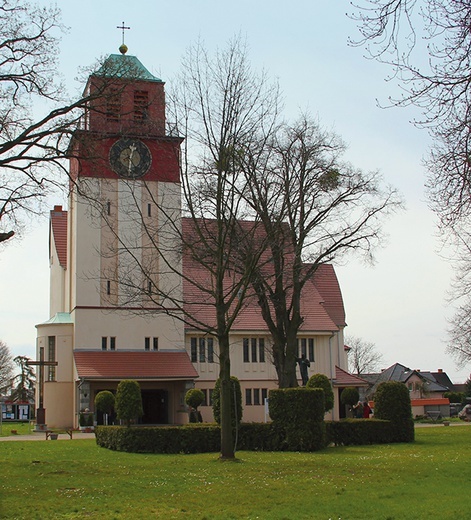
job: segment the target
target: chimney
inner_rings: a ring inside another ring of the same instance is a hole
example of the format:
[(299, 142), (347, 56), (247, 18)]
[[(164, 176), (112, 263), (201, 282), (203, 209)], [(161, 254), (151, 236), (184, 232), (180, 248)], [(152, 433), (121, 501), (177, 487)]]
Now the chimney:
[(443, 371), (443, 369), (439, 368), (438, 371), (438, 373), (442, 373)]
[(62, 205), (55, 205), (53, 211), (56, 212), (62, 212)]

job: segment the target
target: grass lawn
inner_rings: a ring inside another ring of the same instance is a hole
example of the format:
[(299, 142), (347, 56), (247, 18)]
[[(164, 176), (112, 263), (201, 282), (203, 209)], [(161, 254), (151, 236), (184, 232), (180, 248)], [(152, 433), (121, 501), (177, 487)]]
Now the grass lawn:
[(28, 422), (16, 422), (2, 421), (1, 429), (0, 433), (0, 437), (10, 436), (12, 435), (11, 431), (16, 430), (18, 435), (30, 434), (33, 428), (33, 426)]
[(416, 429), (416, 442), (411, 444), (331, 448), (315, 453), (272, 453), (238, 452), (239, 462), (218, 462), (216, 454), (186, 455), (151, 455), (114, 452), (97, 447), (93, 440), (0, 442), (0, 519), (68, 519), (85, 518), (108, 519), (261, 519), (384, 520), (440, 518), (453, 520), (470, 518), (468, 495), (471, 472), (469, 453), (471, 430), (469, 426), (444, 427), (440, 426)]

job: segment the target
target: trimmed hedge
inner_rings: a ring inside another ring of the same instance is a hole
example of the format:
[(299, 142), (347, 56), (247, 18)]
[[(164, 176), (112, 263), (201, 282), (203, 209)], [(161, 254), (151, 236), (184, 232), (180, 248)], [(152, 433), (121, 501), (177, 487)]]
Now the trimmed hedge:
[(326, 446), (324, 415), (324, 391), (319, 388), (311, 389), (303, 387), (300, 388), (290, 388), (271, 390), (269, 394), (269, 411), (277, 437), (284, 439), (279, 449), (291, 451), (313, 451), (322, 449)]
[(220, 427), (213, 424), (196, 424), (192, 425), (161, 427), (142, 427), (100, 426), (95, 429), (97, 444), (102, 447), (117, 451), (140, 453), (156, 453), (165, 454), (217, 452), (220, 448)]
[(391, 425), (390, 421), (371, 419), (347, 419), (340, 421), (332, 421), (326, 422), (326, 432), (328, 445), (332, 443), (338, 446), (362, 445), (375, 444), (384, 444), (396, 442)]
[(375, 393), (374, 399), (375, 403), (374, 410), (375, 418), (390, 421), (395, 442), (413, 442), (415, 437), (414, 426), (409, 390), (405, 384), (393, 381), (380, 383)]
[[(153, 427), (142, 427), (100, 426), (96, 428), (96, 441), (99, 446), (113, 450), (140, 453), (162, 453), (166, 454), (220, 452), (220, 427), (216, 424), (192, 424), (183, 426)], [(324, 436), (328, 444), (334, 444), (338, 446), (345, 446), (375, 444), (385, 444), (402, 441), (394, 437), (394, 430), (391, 426), (391, 422), (377, 419), (348, 419), (340, 421), (322, 422), (321, 430), (313, 433), (319, 437)], [(242, 423), (238, 431), (238, 439), (237, 450), (256, 451), (290, 451), (284, 431), (274, 423)], [(323, 448), (324, 444), (320, 446), (315, 446), (313, 451)]]
[(324, 393), (324, 398), (325, 412), (330, 411), (334, 406), (334, 395), (331, 382), (324, 374), (319, 374), (319, 373), (311, 376), (306, 385), (306, 388), (319, 388), (323, 389)]

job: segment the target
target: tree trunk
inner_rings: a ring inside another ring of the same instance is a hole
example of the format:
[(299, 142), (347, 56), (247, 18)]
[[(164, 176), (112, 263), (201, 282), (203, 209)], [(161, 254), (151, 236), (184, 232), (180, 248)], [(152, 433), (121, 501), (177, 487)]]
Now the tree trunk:
[(220, 382), (220, 409), (221, 445), (220, 458), (225, 460), (235, 458), (233, 442), (232, 427), (231, 398), (230, 362), (229, 351), (229, 339), (227, 334), (219, 338), (219, 346), (220, 370), (219, 374)]

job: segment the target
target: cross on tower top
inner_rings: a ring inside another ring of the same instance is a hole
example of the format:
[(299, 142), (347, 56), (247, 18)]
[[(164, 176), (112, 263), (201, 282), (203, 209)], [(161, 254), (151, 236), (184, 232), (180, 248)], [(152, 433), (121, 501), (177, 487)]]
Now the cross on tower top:
[(125, 54), (126, 53), (128, 49), (124, 42), (124, 31), (126, 30), (130, 30), (130, 28), (129, 26), (125, 26), (124, 21), (123, 21), (121, 26), (119, 26), (115, 27), (122, 30), (122, 44), (119, 48), (120, 52), (123, 54)]

